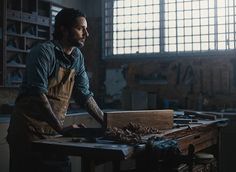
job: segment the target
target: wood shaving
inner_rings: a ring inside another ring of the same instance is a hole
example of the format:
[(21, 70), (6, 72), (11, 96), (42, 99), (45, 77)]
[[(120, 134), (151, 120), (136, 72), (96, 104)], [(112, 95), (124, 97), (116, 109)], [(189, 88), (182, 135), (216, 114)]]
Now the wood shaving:
[(108, 128), (105, 134), (104, 138), (107, 139), (119, 142), (119, 143), (132, 144), (142, 143), (142, 141), (141, 136), (149, 134), (153, 134), (158, 133), (158, 130), (154, 128), (146, 127), (140, 125), (140, 124), (130, 122), (127, 126), (126, 126), (122, 128), (112, 127), (113, 128)]

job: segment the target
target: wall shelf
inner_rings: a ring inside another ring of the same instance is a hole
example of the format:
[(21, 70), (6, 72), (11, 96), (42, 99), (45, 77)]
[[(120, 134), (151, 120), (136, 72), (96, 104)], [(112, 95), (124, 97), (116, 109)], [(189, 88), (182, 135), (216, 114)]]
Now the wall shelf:
[(25, 64), (27, 55), (32, 47), (36, 44), (43, 41), (51, 39), (52, 28), (51, 21), (51, 10), (52, 2), (48, 1), (40, 0), (2, 0), (0, 10), (1, 10), (0, 19), (0, 35), (2, 35), (0, 39), (0, 48), (1, 46), (0, 55), (0, 87), (17, 87), (21, 84), (24, 70), (26, 66)]

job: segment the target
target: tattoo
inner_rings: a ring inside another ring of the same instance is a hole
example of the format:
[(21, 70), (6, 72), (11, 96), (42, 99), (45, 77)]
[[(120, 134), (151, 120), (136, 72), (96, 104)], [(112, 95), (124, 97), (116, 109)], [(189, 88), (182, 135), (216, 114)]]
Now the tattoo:
[(41, 97), (44, 112), (43, 112), (45, 116), (45, 119), (51, 127), (55, 129), (57, 132), (61, 132), (62, 128), (63, 128), (61, 123), (59, 119), (58, 119), (53, 111), (49, 102), (48, 99), (45, 94), (40, 94), (40, 99)]
[(93, 97), (88, 97), (90, 98), (86, 101), (85, 106), (86, 109), (90, 115), (94, 117), (95, 120), (103, 126), (104, 126), (103, 112), (102, 111), (97, 104)]
[(48, 123), (52, 128), (58, 132), (60, 132), (62, 129), (62, 124), (53, 111), (48, 99), (46, 95), (44, 94), (35, 94), (37, 95), (25, 96), (23, 95), (17, 99), (17, 103), (19, 107), (25, 111), (27, 116), (35, 119), (40, 121), (44, 121)]

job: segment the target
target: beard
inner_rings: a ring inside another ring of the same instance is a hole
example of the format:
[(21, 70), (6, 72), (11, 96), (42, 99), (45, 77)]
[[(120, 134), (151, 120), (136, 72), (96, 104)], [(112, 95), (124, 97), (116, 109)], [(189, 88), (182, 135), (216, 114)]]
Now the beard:
[(72, 45), (78, 48), (82, 48), (84, 46), (84, 42), (80, 41), (74, 41), (74, 43)]
[(70, 39), (68, 40), (71, 45), (71, 46), (79, 48), (82, 48), (84, 46), (84, 42), (79, 40), (79, 41), (75, 39)]
[(71, 45), (71, 46), (79, 48), (82, 48), (84, 45), (84, 41), (83, 40), (79, 40), (75, 38), (73, 34), (70, 34), (68, 37), (68, 41)]

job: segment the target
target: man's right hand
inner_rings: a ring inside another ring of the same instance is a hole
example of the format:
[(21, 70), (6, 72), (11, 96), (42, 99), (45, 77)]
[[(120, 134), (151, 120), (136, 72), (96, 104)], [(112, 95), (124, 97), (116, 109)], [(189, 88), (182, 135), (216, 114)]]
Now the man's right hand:
[(75, 124), (64, 127), (61, 131), (60, 134), (65, 135), (66, 135), (71, 131), (76, 128), (85, 128), (87, 127), (83, 124), (82, 123), (78, 124)]

